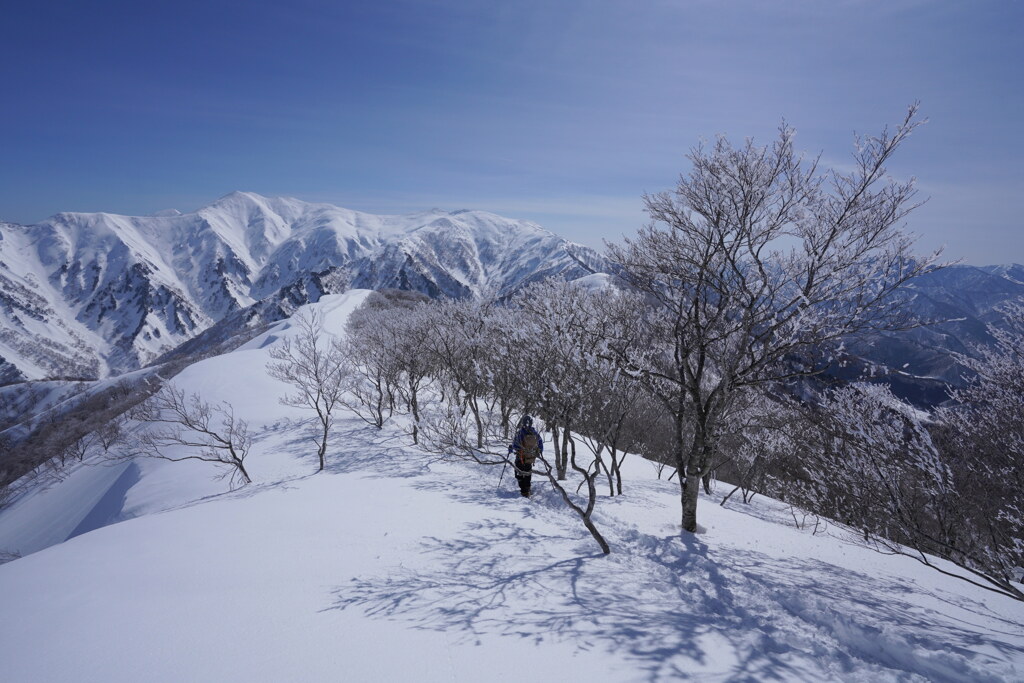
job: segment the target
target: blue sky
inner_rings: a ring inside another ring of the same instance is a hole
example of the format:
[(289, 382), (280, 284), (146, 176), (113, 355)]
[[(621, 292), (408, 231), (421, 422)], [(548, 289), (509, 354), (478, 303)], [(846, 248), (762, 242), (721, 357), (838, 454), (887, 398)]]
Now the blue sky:
[(974, 263), (1024, 262), (1024, 3), (1013, 1), (821, 0), (575, 0), (484, 2), (479, 0), (226, 2), (98, 2), (7, 2), (0, 25), (0, 219), (28, 223), (65, 210), (144, 214), (171, 207), (188, 212), (236, 189), (333, 203), (370, 212), (402, 213), (428, 208), (477, 208), (534, 220), (560, 235), (595, 246), (631, 233), (644, 222), (641, 194), (670, 188), (687, 165), (683, 155), (700, 139), (720, 134), (769, 142), (783, 117), (798, 130), (798, 146), (834, 165), (847, 163), (854, 131), (872, 133), (898, 121), (911, 101), (920, 100), (929, 122), (910, 139), (890, 169), (898, 176), (916, 176), (929, 202), (907, 221), (922, 251), (946, 243), (948, 256)]

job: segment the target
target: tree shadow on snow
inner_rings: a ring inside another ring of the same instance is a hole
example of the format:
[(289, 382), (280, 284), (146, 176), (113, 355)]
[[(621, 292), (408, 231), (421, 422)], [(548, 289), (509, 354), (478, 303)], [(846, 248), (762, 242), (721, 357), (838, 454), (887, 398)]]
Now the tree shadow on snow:
[[(917, 675), (933, 681), (1004, 680), (1009, 662), (1024, 662), (1018, 624), (978, 610), (952, 596), (934, 595), (962, 609), (960, 621), (914, 602), (923, 589), (885, 577), (870, 575), (809, 558), (779, 558), (748, 550), (709, 547), (696, 536), (684, 533), (660, 537), (621, 528), (611, 520), (607, 531), (613, 555), (588, 554), (593, 542), (543, 478), (534, 476), (534, 497), (522, 502), (512, 473), (468, 467), (471, 477), (431, 476), (431, 465), (440, 460), (413, 449), (406, 435), (381, 430), (368, 439), (365, 426), (337, 430), (328, 449), (327, 472), (409, 479), (410, 487), (442, 493), (455, 503), (496, 505), (513, 510), (531, 525), (491, 517), (465, 525), (454, 538), (424, 538), (420, 552), (424, 569), (394, 568), (385, 576), (358, 577), (335, 589), (331, 609), (357, 609), (372, 617), (401, 620), (417, 628), (442, 631), (457, 642), (470, 643), (485, 636), (511, 636), (535, 642), (566, 641), (582, 651), (607, 652), (634, 664), (637, 674), (650, 680), (709, 678), (732, 681), (766, 681), (862, 678), (901, 680)], [(291, 433), (285, 446), (316, 468), (316, 450), (306, 434)]]
[(357, 608), (372, 616), (398, 618), (422, 629), (442, 631), (460, 642), (470, 642), (487, 634), (518, 637), (534, 642), (569, 641), (582, 651), (600, 650), (623, 654), (652, 680), (688, 677), (698, 670), (714, 668), (713, 658), (724, 645), (747, 652), (749, 658), (729, 664), (735, 680), (764, 680), (799, 677), (803, 671), (790, 667), (769, 648), (755, 652), (743, 642), (749, 635), (742, 631), (730, 636), (730, 626), (738, 618), (724, 578), (709, 579), (708, 571), (691, 560), (703, 557), (680, 552), (673, 565), (639, 566), (625, 555), (619, 560), (597, 554), (557, 559), (543, 549), (564, 547), (565, 538), (543, 537), (504, 521), (482, 520), (463, 528), (459, 539), (426, 539), (421, 551), (429, 557), (430, 571), (399, 569), (381, 577), (355, 579), (335, 591), (334, 609)]
[[(421, 474), (428, 458), (422, 457), (418, 459), (410, 458), (408, 438), (404, 433), (392, 433), (386, 430), (374, 431), (361, 424), (350, 426), (337, 424), (332, 428), (325, 457), (325, 472), (336, 474), (360, 473), (369, 476), (377, 476), (406, 478)], [(262, 436), (276, 436), (281, 439), (280, 449), (290, 454), (312, 473), (317, 473), (319, 465), (318, 448), (315, 440), (319, 437), (319, 428), (312, 419), (300, 420), (282, 420)]]
[(386, 576), (355, 578), (335, 590), (331, 609), (358, 609), (370, 616), (402, 620), (422, 629), (443, 631), (458, 642), (470, 642), (487, 635), (513, 636), (536, 642), (569, 641), (582, 651), (604, 651), (631, 661), (648, 680), (703, 678), (736, 681), (811, 680), (873, 670), (884, 678), (906, 678), (911, 672), (935, 681), (1000, 680), (977, 669), (979, 652), (990, 648), (1020, 662), (1024, 653), (1012, 638), (1001, 638), (966, 624), (962, 627), (903, 598), (911, 590), (899, 584), (813, 560), (792, 559), (785, 562), (755, 552), (713, 553), (695, 536), (684, 534), (660, 538), (629, 531), (618, 540), (619, 553), (559, 557), (553, 554), (566, 549), (566, 536), (546, 535), (500, 520), (484, 519), (465, 526), (455, 538), (425, 538), (422, 549), (428, 569), (397, 568)]
[[(655, 566), (657, 576), (651, 577), (652, 566), (637, 566), (627, 557), (605, 557), (599, 554), (558, 559), (544, 549), (565, 547), (565, 538), (541, 536), (504, 521), (481, 520), (462, 529), (457, 539), (426, 538), (421, 552), (428, 556), (429, 572), (401, 568), (385, 577), (356, 578), (335, 590), (333, 609), (360, 609), (370, 616), (402, 619), (418, 628), (443, 631), (459, 642), (470, 642), (487, 634), (518, 637), (535, 642), (570, 641), (581, 651), (608, 651), (627, 656), (652, 680), (688, 677), (695, 667), (708, 668), (716, 643), (709, 643), (707, 635), (717, 631), (729, 639), (728, 624), (736, 618), (722, 581), (707, 581), (707, 571), (696, 571), (697, 553), (688, 559), (683, 552), (674, 560), (675, 566)], [(800, 674), (768, 650), (733, 669), (737, 680), (771, 679), (764, 675), (774, 668), (777, 676), (791, 678)]]
[[(921, 605), (920, 598), (926, 592), (914, 584), (846, 569), (820, 560), (796, 557), (785, 562), (759, 553), (734, 551), (720, 554), (719, 562), (729, 568), (725, 571), (755, 587), (754, 596), (743, 609), (759, 624), (775, 623), (779, 629), (825, 636), (833, 649), (829, 655), (849, 671), (861, 661), (883, 668), (902, 678), (911, 672), (932, 681), (1000, 681), (1006, 679), (991, 672), (1008, 662), (1024, 663), (1020, 634), (1024, 624), (1016, 624), (1017, 632), (992, 629), (997, 624), (1008, 625), (1007, 619), (970, 608), (969, 612), (984, 617), (975, 623)], [(988, 656), (986, 652), (999, 652), (999, 658)]]

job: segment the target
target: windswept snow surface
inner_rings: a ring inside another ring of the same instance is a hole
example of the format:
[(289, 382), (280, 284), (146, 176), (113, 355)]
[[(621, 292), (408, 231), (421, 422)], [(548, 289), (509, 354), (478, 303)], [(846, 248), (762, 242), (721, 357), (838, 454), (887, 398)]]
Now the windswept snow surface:
[[(767, 499), (718, 507), (719, 494), (701, 501), (701, 534), (680, 533), (677, 484), (657, 480), (650, 464), (637, 458), (627, 462), (624, 497), (600, 499), (594, 518), (614, 549), (607, 558), (546, 482), (537, 484), (534, 499), (521, 499), (508, 472), (498, 491), (499, 470), (439, 459), (413, 447), (400, 419), (378, 431), (344, 415), (330, 446), (327, 472), (315, 474), (316, 454), (297, 412), (276, 401), (286, 388), (265, 376), (270, 349), (293, 330), (287, 320), (233, 353), (199, 362), (175, 378), (178, 384), (211, 400), (228, 400), (258, 434), (247, 463), (256, 483), (229, 493), (211, 465), (140, 461), (136, 473), (85, 466), (0, 513), (0, 551), (51, 526), (55, 545), (0, 566), (0, 678), (9, 682), (64, 681), (572, 681), (700, 680), (705, 681), (1024, 681), (1024, 606), (928, 570), (906, 558), (882, 556), (858, 547), (833, 528), (824, 534), (795, 529), (785, 507)], [(345, 319), (367, 293), (350, 292), (320, 300), (331, 330), (340, 333)], [(128, 520), (79, 534), (79, 526)]]

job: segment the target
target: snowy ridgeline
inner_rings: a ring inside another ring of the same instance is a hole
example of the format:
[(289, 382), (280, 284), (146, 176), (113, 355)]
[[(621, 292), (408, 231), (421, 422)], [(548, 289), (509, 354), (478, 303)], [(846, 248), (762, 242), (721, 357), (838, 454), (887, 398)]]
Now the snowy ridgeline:
[[(478, 211), (427, 211), (401, 216), (371, 215), (325, 204), (236, 192), (192, 213), (163, 212), (153, 216), (123, 216), (105, 213), (61, 213), (32, 226), (0, 223), (0, 384), (27, 379), (101, 377), (133, 370), (253, 305), (291, 308), (350, 286), (375, 289), (394, 287), (458, 299), (492, 289), (503, 295), (550, 275), (570, 280), (609, 270), (606, 259), (592, 250), (560, 238), (533, 223)], [(856, 350), (874, 362), (903, 369), (893, 381), (921, 401), (941, 402), (945, 397), (945, 382), (958, 382), (959, 372), (949, 353), (991, 343), (984, 325), (998, 321), (997, 306), (1024, 295), (1024, 265), (980, 267), (958, 266), (927, 274), (910, 285), (908, 302), (917, 317), (947, 322), (898, 334), (873, 337)]]
[(191, 214), (171, 212), (155, 216), (125, 216), (103, 213), (61, 213), (33, 226), (0, 223), (0, 382), (49, 377), (100, 377), (136, 369), (240, 309), (268, 299), (314, 302), (322, 292), (339, 292), (348, 280), (355, 287), (415, 289), (436, 296), (465, 297), (490, 287), (504, 293), (530, 280), (558, 274), (572, 279), (603, 269), (603, 260), (592, 250), (563, 240), (533, 223), (476, 211), (427, 211), (401, 216), (380, 216), (286, 198), (269, 198), (237, 191)]
[[(278, 403), (287, 388), (265, 373), (271, 352), (296, 330), (287, 320), (232, 353), (202, 361), (175, 377), (176, 385), (213, 403), (227, 401), (248, 421), (254, 444), (245, 463), (255, 483), (230, 493), (211, 463), (144, 460), (110, 466), (88, 460), (47, 489), (36, 489), (0, 513), (0, 549), (27, 555), (0, 567), (0, 590), (7, 619), (0, 620), (0, 653), (4, 681), (503, 680), (592, 680), (1007, 681), (1024, 679), (1024, 605), (932, 571), (905, 557), (884, 556), (862, 548), (837, 527), (797, 529), (790, 509), (765, 497), (720, 507), (722, 488), (703, 501), (700, 534), (678, 532), (679, 485), (657, 479), (652, 464), (631, 455), (624, 464), (624, 496), (599, 500), (594, 516), (613, 549), (606, 557), (548, 484), (535, 478), (535, 497), (522, 500), (507, 474), (498, 490), (499, 469), (442, 460), (410, 445), (407, 422), (396, 418), (379, 431), (343, 413), (322, 474), (300, 410)], [(354, 291), (321, 300), (327, 330), (340, 334), (349, 315), (368, 293)], [(53, 653), (53, 633), (74, 634), (61, 639), (59, 657)]]

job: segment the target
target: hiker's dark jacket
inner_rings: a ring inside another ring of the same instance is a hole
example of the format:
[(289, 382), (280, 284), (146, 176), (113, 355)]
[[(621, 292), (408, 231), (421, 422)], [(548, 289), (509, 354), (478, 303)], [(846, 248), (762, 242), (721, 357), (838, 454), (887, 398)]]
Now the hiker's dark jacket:
[(543, 453), (543, 440), (537, 431), (531, 427), (524, 426), (517, 431), (513, 443), (509, 448), (510, 453), (515, 452), (515, 476), (520, 488), (522, 496), (529, 497), (531, 492), (531, 483), (533, 462), (523, 460), (523, 442), (527, 435), (532, 434), (536, 437), (538, 456)]
[(543, 440), (538, 432), (533, 427), (523, 427), (518, 430), (516, 434), (510, 450), (517, 455), (517, 460), (522, 447), (522, 442), (526, 435), (531, 433), (535, 435), (537, 439), (537, 443), (539, 454), (543, 455)]

